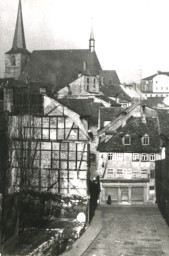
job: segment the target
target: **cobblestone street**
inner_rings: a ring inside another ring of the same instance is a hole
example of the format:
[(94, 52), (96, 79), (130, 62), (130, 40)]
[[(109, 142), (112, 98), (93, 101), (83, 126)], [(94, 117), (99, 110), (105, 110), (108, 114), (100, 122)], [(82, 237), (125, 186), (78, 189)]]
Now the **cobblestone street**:
[(156, 206), (148, 207), (113, 207), (103, 206), (100, 207), (103, 224), (101, 231), (96, 237), (90, 245), (88, 249), (83, 253), (83, 256), (111, 256), (109, 255), (118, 256), (158, 256), (162, 255), (169, 256), (169, 229)]

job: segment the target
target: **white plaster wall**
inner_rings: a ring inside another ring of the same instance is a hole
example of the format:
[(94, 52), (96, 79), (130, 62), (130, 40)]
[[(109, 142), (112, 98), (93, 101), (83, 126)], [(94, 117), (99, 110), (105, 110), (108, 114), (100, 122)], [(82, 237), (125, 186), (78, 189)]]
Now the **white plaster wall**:
[[(98, 159), (98, 174), (102, 176), (105, 170), (105, 166), (106, 166), (106, 170), (111, 168), (116, 171), (118, 170), (116, 169), (122, 169), (128, 171), (126, 170), (140, 171), (146, 169), (144, 170), (148, 170), (148, 174), (150, 174), (150, 170), (154, 170), (155, 168), (155, 161), (149, 161), (145, 162), (139, 161), (132, 161), (132, 153), (124, 153), (123, 156), (123, 161), (115, 160), (108, 160), (108, 153), (101, 153), (100, 151)], [(156, 160), (158, 160), (162, 157), (161, 156), (160, 154), (156, 154)]]
[(166, 75), (161, 74), (156, 76), (153, 79), (153, 92), (158, 92), (162, 93), (165, 92), (169, 92), (169, 77)]

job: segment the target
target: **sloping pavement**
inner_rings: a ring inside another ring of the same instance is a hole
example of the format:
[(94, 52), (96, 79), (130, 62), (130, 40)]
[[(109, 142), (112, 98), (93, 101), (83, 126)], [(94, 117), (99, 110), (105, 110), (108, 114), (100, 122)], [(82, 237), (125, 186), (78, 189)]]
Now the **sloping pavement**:
[(98, 207), (90, 227), (87, 230), (82, 237), (77, 240), (73, 246), (72, 250), (68, 251), (64, 256), (134, 256), (169, 256), (169, 228), (166, 223), (158, 209), (157, 206), (100, 206)]
[(101, 210), (99, 209), (97, 209), (93, 218), (90, 225), (80, 238), (76, 240), (72, 247), (72, 249), (68, 251), (61, 255), (64, 256), (78, 256), (83, 255), (83, 254), (91, 244), (97, 236), (101, 231), (103, 227), (103, 224), (101, 216)]

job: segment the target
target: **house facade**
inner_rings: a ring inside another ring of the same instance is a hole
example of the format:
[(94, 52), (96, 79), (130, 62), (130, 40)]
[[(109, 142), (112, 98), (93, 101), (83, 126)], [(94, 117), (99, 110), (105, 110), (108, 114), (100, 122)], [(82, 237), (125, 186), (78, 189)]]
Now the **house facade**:
[(78, 98), (83, 96), (85, 97), (93, 95), (96, 95), (100, 93), (100, 78), (99, 76), (81, 75), (81, 73), (80, 73), (78, 78), (67, 86), (62, 89), (58, 91), (58, 97), (61, 98), (62, 98), (69, 95), (70, 98), (70, 96)]
[(130, 116), (126, 122), (117, 128), (105, 131), (105, 136), (100, 141), (98, 148), (99, 153), (98, 172), (100, 176), (101, 184), (100, 203), (106, 203), (110, 195), (112, 201), (110, 202), (120, 204), (150, 203), (155, 203), (156, 199), (155, 177), (156, 161), (161, 160), (160, 141), (158, 134), (158, 123), (157, 118), (147, 117), (143, 116), (143, 117)]
[(151, 76), (144, 78), (141, 82), (141, 90), (143, 94), (146, 98), (156, 97), (160, 97), (164, 98), (169, 96), (169, 72), (165, 72), (157, 71), (157, 73)]
[(10, 113), (9, 117), (8, 128), (8, 135), (10, 140), (9, 155), (9, 160), (10, 166), (8, 170), (8, 180), (10, 181), (8, 185), (8, 193), (12, 193), (20, 191), (27, 191), (31, 190), (35, 191), (77, 195), (84, 196), (88, 196), (89, 164), (89, 152), (90, 148), (89, 144), (90, 138), (88, 135), (88, 126), (87, 121), (74, 112), (55, 100), (47, 96), (43, 96), (43, 108), (41, 112), (33, 114), (21, 114)]

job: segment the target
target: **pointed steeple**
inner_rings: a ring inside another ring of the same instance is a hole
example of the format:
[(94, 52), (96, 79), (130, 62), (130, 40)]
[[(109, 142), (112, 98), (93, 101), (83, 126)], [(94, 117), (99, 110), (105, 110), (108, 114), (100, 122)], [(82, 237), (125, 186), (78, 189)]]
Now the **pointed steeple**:
[(94, 52), (95, 50), (95, 42), (93, 30), (92, 28), (91, 30), (89, 42), (89, 48), (90, 52)]
[(18, 79), (22, 72), (31, 54), (26, 48), (26, 44), (25, 39), (23, 22), (22, 11), (21, 0), (19, 0), (19, 2), (17, 18), (14, 36), (13, 43), (11, 50), (5, 53), (5, 77), (8, 78), (13, 78)]
[(21, 0), (19, 0), (18, 12), (17, 17), (15, 32), (14, 37), (13, 44), (12, 48), (16, 50), (17, 49), (26, 49), (26, 47), (24, 31), (23, 21), (22, 12)]

